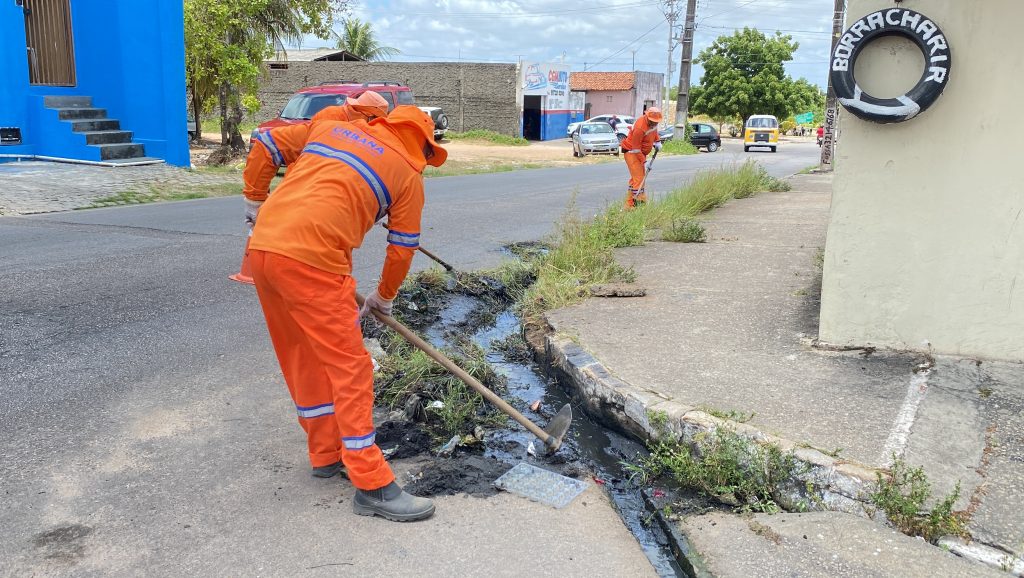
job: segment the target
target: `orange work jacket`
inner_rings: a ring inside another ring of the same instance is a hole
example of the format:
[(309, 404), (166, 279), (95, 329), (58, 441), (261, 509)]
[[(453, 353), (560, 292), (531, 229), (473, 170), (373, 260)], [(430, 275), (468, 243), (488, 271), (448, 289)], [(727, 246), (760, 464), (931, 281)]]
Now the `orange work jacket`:
[[(370, 123), (327, 120), (275, 128), (258, 132), (243, 174), (245, 196), (254, 201), (266, 200), (260, 210), (250, 243), (251, 248), (281, 254), (319, 269), (348, 276), (352, 270), (352, 251), (360, 246), (366, 233), (380, 220), (389, 217), (388, 249), (378, 291), (382, 298), (393, 299), (407, 274), (419, 242), (424, 195), (422, 172), (425, 160), (410, 156), (386, 118), (377, 118)], [(279, 166), (288, 164), (287, 175), (268, 199), (269, 185)]]
[(637, 120), (633, 125), (627, 137), (622, 141), (621, 146), (626, 152), (639, 151), (645, 156), (650, 152), (653, 147), (653, 143), (661, 140), (657, 130), (657, 124), (650, 122), (645, 115)]

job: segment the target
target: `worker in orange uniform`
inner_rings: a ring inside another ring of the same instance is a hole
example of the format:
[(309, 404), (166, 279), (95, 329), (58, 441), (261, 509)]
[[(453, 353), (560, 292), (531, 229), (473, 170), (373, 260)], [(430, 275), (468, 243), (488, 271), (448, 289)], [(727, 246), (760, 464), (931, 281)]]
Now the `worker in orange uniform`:
[[(424, 201), (423, 168), (442, 165), (448, 153), (433, 140), (433, 120), (414, 106), (398, 106), (390, 115), (367, 122), (323, 120), (271, 129), (251, 149), (244, 175), (247, 219), (255, 223), (249, 247), (253, 277), (279, 363), (307, 437), (309, 456), (316, 476), (329, 477), (339, 473), (342, 462), (357, 492), (352, 505), (358, 515), (379, 515), (397, 522), (428, 518), (434, 511), (432, 500), (411, 496), (401, 489), (376, 442), (373, 421), (373, 366), (363, 343), (359, 320), (372, 309), (388, 316), (418, 246)], [(366, 299), (362, 309), (356, 305), (356, 283), (352, 275), (352, 254), (374, 224), (387, 216), (390, 230), (386, 258), (377, 288)], [(288, 164), (287, 175), (268, 199), (268, 187), (279, 166)]]
[(658, 107), (649, 107), (641, 118), (634, 123), (626, 138), (621, 143), (623, 153), (630, 175), (626, 205), (627, 210), (646, 202), (646, 196), (644, 188), (645, 174), (645, 163), (646, 157), (652, 149), (660, 150), (662, 146), (658, 132), (658, 124), (662, 119), (662, 113)]
[(345, 121), (364, 120), (368, 121), (378, 117), (385, 117), (388, 113), (388, 103), (378, 92), (367, 90), (355, 96), (347, 98), (344, 104), (326, 107), (312, 116), (312, 121), (329, 120)]

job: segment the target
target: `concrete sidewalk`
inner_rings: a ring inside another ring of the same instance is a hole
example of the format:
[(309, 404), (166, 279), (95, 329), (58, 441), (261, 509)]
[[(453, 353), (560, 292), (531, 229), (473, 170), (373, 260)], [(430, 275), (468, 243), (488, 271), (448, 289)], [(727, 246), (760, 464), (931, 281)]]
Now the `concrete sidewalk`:
[[(872, 489), (874, 469), (889, 466), (894, 456), (925, 468), (936, 494), (945, 494), (961, 483), (960, 508), (971, 512), (970, 530), (976, 541), (995, 547), (989, 554), (1024, 553), (1024, 416), (1024, 365), (867, 350), (839, 352), (816, 346), (821, 271), (819, 267), (829, 215), (831, 182), (827, 175), (799, 175), (791, 178), (793, 190), (734, 201), (715, 211), (707, 222), (707, 244), (655, 243), (618, 252), (620, 262), (634, 268), (648, 296), (636, 299), (590, 299), (581, 305), (549, 313), (548, 320), (556, 332), (548, 341), (549, 356), (592, 398), (600, 398), (603, 414), (639, 436), (652, 431), (649, 410), (667, 413), (679, 433), (717, 422), (711, 415), (755, 414), (741, 430), (751, 436), (774, 440), (813, 466), (829, 508), (865, 515), (871, 509), (865, 493)], [(1004, 556), (997, 565), (1012, 567), (1017, 562)]]

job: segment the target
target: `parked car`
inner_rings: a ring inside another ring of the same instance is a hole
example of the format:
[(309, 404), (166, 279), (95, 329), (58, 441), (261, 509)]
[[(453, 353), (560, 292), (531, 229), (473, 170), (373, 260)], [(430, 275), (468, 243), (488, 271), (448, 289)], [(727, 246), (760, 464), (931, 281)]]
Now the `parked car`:
[(187, 133), (190, 140), (194, 140), (197, 135), (197, 123), (190, 112), (187, 116)]
[[(326, 107), (344, 104), (348, 96), (355, 96), (367, 90), (372, 90), (380, 94), (388, 103), (390, 112), (397, 105), (415, 105), (415, 99), (411, 88), (401, 83), (388, 81), (373, 81), (361, 83), (350, 81), (326, 81), (316, 86), (301, 89), (295, 93), (277, 117), (261, 124), (252, 132), (253, 137), (259, 130), (283, 126), (308, 123), (313, 116)], [(448, 118), (439, 107), (419, 107), (432, 117), (435, 123), (435, 138), (444, 135), (448, 125)]]
[(615, 132), (607, 122), (579, 122), (571, 135), (574, 157), (582, 157), (588, 154), (613, 154), (617, 156), (620, 154), (620, 142)]
[(773, 153), (777, 151), (777, 147), (779, 143), (779, 123), (776, 117), (771, 115), (753, 115), (747, 119), (745, 124), (744, 147), (744, 152), (748, 152), (753, 147), (768, 147)]
[(691, 123), (691, 135), (690, 140), (691, 144), (698, 148), (704, 148), (709, 152), (716, 152), (721, 146), (721, 138), (718, 132), (713, 126), (702, 123)]
[(627, 115), (622, 115), (602, 114), (582, 122), (570, 123), (567, 128), (567, 135), (570, 139), (573, 133), (579, 125), (583, 122), (589, 123), (594, 122), (603, 122), (607, 124), (610, 119), (616, 115), (621, 122), (616, 127), (615, 131), (619, 136), (619, 142), (626, 137), (635, 122), (635, 117)]
[(448, 129), (449, 123), (449, 119), (444, 113), (442, 107), (428, 107), (420, 106), (419, 108), (430, 116), (434, 122), (435, 126), (434, 131), (434, 136), (435, 140), (441, 140)]
[(670, 126), (658, 130), (659, 137), (660, 141), (664, 142), (671, 141), (674, 137), (674, 127)]

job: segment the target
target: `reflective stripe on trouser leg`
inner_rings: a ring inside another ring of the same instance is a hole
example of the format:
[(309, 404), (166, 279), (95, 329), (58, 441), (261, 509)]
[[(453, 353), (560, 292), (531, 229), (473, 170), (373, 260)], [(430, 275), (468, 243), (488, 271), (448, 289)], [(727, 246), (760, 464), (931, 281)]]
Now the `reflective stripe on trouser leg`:
[(355, 282), (352, 278), (320, 270), (283, 256), (267, 252), (265, 270), (266, 281), (283, 296), (291, 317), (301, 329), (315, 355), (317, 364), (327, 375), (333, 395), (334, 415), (339, 435), (336, 441), (342, 442), (341, 456), (350, 479), (355, 487), (366, 490), (381, 488), (394, 480), (394, 476), (374, 440), (373, 411), (373, 372), (370, 357), (364, 346), (358, 324), (358, 310), (355, 299)]
[(333, 391), (330, 380), (301, 326), (292, 318), (289, 303), (289, 296), (279, 292), (272, 278), (275, 274), (274, 267), (267, 271), (266, 252), (252, 249), (250, 256), (254, 280), (274, 348), (286, 383), (296, 409), (299, 423), (306, 433), (310, 462), (313, 467), (321, 467), (337, 463), (341, 458), (341, 448), (340, 435), (334, 415)]
[(634, 205), (634, 192), (639, 190), (644, 181), (645, 171), (644, 161), (645, 156), (641, 153), (628, 152), (624, 154), (626, 164), (630, 174), (629, 185), (629, 194), (625, 204), (630, 207)]

